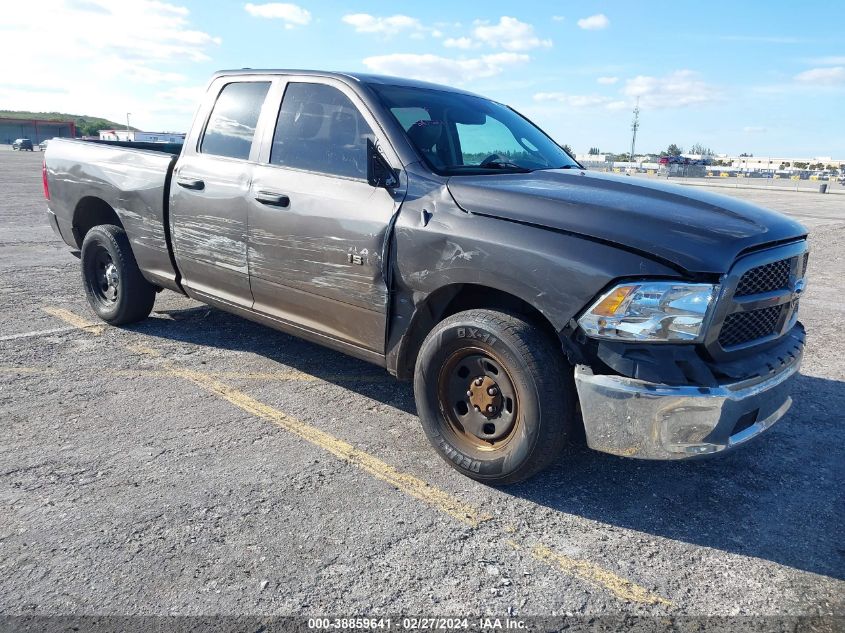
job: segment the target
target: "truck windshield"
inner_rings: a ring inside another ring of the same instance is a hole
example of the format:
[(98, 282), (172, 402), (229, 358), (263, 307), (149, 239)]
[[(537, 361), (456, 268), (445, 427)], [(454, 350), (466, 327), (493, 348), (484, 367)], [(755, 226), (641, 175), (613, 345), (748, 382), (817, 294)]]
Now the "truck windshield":
[(406, 132), (411, 142), (433, 170), (444, 175), (455, 175), (518, 172), (576, 167), (577, 163), (558, 145), (542, 131), (516, 112), (503, 105), (480, 97), (441, 90), (385, 85), (370, 86)]

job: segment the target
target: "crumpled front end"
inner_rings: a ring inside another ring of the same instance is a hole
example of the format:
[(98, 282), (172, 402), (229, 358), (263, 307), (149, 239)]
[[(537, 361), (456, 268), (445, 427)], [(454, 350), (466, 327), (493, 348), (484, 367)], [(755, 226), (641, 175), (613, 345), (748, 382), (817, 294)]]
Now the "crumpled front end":
[(799, 343), (780, 359), (780, 365), (765, 376), (738, 382), (730, 382), (711, 387), (660, 384), (617, 375), (594, 374), (590, 368), (582, 365), (575, 367), (575, 378), (588, 445), (595, 450), (622, 456), (664, 460), (688, 458), (720, 452), (737, 446), (759, 435), (785, 415), (792, 403), (790, 394), (793, 381), (799, 370), (803, 351), (803, 330)]
[(797, 321), (799, 301), (804, 289), (808, 258), (806, 242), (801, 241), (758, 251), (740, 258), (720, 280), (720, 293), (708, 326), (700, 341), (693, 345), (665, 345), (622, 340), (591, 340), (593, 360), (576, 365), (575, 378), (589, 447), (612, 454), (651, 459), (681, 459), (725, 451), (756, 437), (785, 415), (792, 403), (790, 391), (804, 352), (804, 327)]

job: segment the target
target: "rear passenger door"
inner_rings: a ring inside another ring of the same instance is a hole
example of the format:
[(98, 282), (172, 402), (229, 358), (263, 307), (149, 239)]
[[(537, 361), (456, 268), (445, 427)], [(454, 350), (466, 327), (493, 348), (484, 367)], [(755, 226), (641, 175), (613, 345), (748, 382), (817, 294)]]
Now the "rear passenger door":
[(251, 307), (252, 303), (247, 262), (247, 227), (250, 184), (259, 147), (255, 140), (259, 117), (273, 82), (268, 78), (236, 77), (220, 77), (212, 86), (210, 92), (217, 97), (201, 110), (175, 169), (170, 192), (170, 210), (173, 244), (176, 261), (183, 278), (183, 284), (189, 292), (212, 297), (235, 305)]
[(381, 256), (387, 227), (403, 196), (400, 191), (372, 187), (367, 182), (367, 140), (377, 143), (393, 166), (400, 165), (371, 113), (349, 87), (336, 80), (304, 77), (290, 80), (276, 88), (283, 97), (274, 125), (268, 126), (260, 160), (254, 171), (249, 214), (249, 269), (256, 310), (379, 355), (384, 351), (388, 291), (383, 275)]

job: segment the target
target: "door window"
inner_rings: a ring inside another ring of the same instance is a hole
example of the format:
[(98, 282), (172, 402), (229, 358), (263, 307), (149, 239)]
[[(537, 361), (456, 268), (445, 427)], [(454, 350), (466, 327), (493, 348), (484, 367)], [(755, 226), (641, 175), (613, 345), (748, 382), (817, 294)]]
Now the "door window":
[(249, 156), (261, 108), (270, 86), (270, 82), (237, 82), (227, 84), (221, 91), (214, 106), (202, 140), (200, 149), (202, 153), (247, 160)]
[(344, 93), (331, 86), (312, 83), (290, 83), (286, 88), (277, 121), (270, 158), (271, 164), (355, 179), (366, 179), (367, 138), (375, 140), (373, 132), (358, 110)]

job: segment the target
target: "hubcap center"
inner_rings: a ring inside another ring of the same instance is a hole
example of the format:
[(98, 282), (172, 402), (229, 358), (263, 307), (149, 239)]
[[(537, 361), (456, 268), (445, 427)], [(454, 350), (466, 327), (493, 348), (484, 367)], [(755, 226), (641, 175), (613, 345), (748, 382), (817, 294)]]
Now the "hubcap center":
[(500, 412), (502, 404), (502, 398), (500, 390), (497, 383), (490, 376), (479, 376), (471, 381), (467, 394), (470, 402), (475, 411), (479, 412), (487, 418), (491, 418), (495, 416)]
[(105, 281), (107, 286), (111, 288), (116, 288), (119, 283), (119, 277), (118, 272), (116, 267), (113, 263), (109, 263), (106, 268), (104, 272)]

